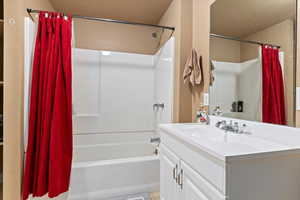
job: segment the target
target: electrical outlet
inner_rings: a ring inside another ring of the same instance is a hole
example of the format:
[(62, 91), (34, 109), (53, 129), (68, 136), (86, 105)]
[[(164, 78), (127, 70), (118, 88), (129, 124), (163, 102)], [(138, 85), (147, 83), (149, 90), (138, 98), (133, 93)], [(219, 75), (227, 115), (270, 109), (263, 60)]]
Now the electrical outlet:
[(297, 87), (296, 90), (296, 110), (298, 110), (299, 112), (300, 108), (300, 87)]
[(209, 93), (204, 93), (203, 96), (203, 105), (205, 106), (209, 106)]

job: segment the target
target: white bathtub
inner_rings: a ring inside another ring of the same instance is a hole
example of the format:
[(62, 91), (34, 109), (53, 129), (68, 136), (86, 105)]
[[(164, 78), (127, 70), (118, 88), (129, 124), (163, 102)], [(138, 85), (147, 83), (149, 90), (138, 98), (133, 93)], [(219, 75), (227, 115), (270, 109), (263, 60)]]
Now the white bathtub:
[(71, 182), (71, 187), (69, 197), (70, 200), (92, 200), (113, 199), (117, 197), (124, 197), (125, 200), (127, 196), (134, 194), (146, 193), (159, 191), (159, 158), (154, 154), (155, 146), (149, 142), (154, 133), (144, 133), (97, 134), (85, 135), (74, 135), (74, 155)]

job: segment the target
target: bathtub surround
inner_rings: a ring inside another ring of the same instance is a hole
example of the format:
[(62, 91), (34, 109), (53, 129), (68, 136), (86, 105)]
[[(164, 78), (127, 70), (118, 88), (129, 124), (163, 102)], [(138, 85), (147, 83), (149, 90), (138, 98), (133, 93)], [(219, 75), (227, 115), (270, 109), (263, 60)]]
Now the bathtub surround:
[[(156, 145), (150, 143), (150, 139), (157, 136), (156, 128), (159, 123), (172, 123), (173, 96), (174, 44), (174, 38), (172, 38), (154, 55), (133, 54), (109, 51), (99, 51), (84, 49), (73, 49), (74, 67), (73, 89), (74, 93), (73, 110), (74, 126), (74, 157), (72, 169), (71, 186), (69, 198), (73, 200), (98, 199), (126, 199), (133, 194), (148, 193), (159, 191), (159, 160), (155, 152)], [(152, 106), (157, 103), (164, 104), (163, 108), (156, 109)]]
[(39, 21), (32, 72), (31, 87), (30, 104), (28, 140), (23, 181), (23, 200), (27, 200), (30, 194), (34, 197), (41, 197), (48, 193), (49, 198), (55, 197), (65, 192), (69, 189), (72, 157), (72, 94), (71, 49), (72, 27), (72, 17), (64, 18), (61, 14), (53, 13), (46, 13), (42, 12), (39, 16)]
[[(74, 130), (75, 134), (80, 134), (129, 133), (155, 132), (157, 123), (167, 123), (172, 121), (173, 95), (173, 77), (173, 58), (174, 40), (172, 37), (162, 48), (156, 55), (133, 54), (109, 51), (99, 51), (83, 49), (73, 49), (74, 74), (73, 85), (74, 97), (73, 104)], [(153, 107), (154, 103), (164, 103), (164, 109), (160, 109), (154, 112)]]

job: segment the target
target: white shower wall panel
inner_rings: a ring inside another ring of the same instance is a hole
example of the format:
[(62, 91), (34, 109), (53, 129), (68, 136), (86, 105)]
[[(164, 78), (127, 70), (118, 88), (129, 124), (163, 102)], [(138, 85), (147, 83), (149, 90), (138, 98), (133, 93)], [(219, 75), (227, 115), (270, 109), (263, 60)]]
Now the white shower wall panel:
[(214, 110), (216, 106), (220, 106), (223, 112), (227, 114), (231, 112), (231, 106), (233, 102), (237, 100), (237, 84), (238, 74), (240, 71), (240, 64), (238, 63), (221, 62), (213, 61), (214, 66), (216, 70), (213, 71), (215, 80), (213, 84), (210, 88), (210, 110)]
[(173, 86), (174, 78), (173, 80), (174, 74), (174, 44), (175, 39), (171, 37), (155, 56), (155, 62), (156, 60), (155, 69), (155, 99), (157, 103), (164, 103), (165, 106), (163, 111), (156, 112), (157, 123), (168, 123), (172, 122), (173, 94), (174, 90)]
[(154, 129), (154, 116), (152, 107), (154, 100), (154, 57), (150, 55), (133, 54), (125, 53), (74, 49), (74, 84), (73, 88), (74, 98), (74, 126), (75, 133), (115, 132), (138, 131), (148, 131)]

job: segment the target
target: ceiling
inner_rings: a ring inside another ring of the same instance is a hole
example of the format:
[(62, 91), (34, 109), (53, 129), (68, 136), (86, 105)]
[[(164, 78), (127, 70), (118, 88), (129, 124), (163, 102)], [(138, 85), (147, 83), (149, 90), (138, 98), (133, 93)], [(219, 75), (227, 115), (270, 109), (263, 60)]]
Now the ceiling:
[(162, 16), (169, 6), (172, 0), (51, 0), (52, 3), (55, 9), (60, 12), (75, 14), (79, 15), (96, 17), (123, 20), (142, 23), (157, 24)]
[(211, 16), (211, 32), (217, 34), (236, 37), (243, 37), (264, 29), (268, 27), (283, 21), (289, 18), (295, 17), (296, 9), (296, 0), (218, 0), (212, 5)]

